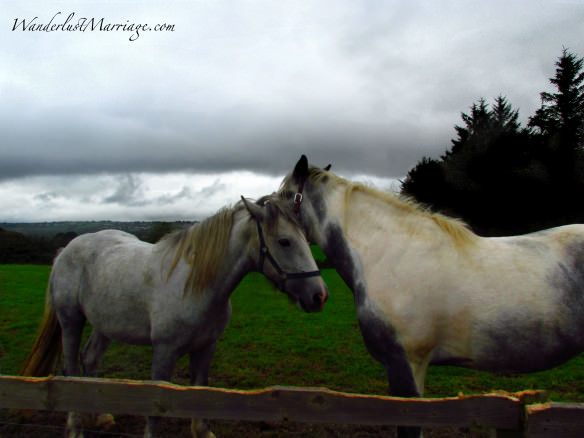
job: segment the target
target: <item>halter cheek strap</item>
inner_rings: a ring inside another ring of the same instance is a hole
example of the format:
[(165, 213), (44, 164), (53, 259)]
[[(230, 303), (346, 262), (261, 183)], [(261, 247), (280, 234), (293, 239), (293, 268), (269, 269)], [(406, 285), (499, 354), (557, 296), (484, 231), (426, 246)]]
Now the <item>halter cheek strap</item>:
[(267, 247), (260, 222), (256, 220), (260, 245), (258, 269), (260, 273), (264, 274), (264, 268), (263, 270), (266, 257), (281, 278), (277, 284), (278, 288), (285, 292), (286, 282), (291, 279), (296, 279), (312, 277), (321, 275), (320, 270), (294, 273), (289, 273), (282, 269)]

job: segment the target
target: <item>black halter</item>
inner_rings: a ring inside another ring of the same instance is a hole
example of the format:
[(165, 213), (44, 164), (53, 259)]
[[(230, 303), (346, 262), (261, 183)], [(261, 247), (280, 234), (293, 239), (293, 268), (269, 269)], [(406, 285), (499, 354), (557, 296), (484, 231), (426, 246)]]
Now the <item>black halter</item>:
[(280, 281), (277, 283), (277, 287), (284, 292), (286, 283), (288, 280), (312, 277), (321, 275), (320, 270), (310, 271), (306, 272), (290, 273), (287, 272), (282, 269), (267, 247), (260, 222), (256, 219), (260, 246), (259, 255), (258, 271), (263, 274), (264, 270), (265, 259), (267, 258), (280, 277)]

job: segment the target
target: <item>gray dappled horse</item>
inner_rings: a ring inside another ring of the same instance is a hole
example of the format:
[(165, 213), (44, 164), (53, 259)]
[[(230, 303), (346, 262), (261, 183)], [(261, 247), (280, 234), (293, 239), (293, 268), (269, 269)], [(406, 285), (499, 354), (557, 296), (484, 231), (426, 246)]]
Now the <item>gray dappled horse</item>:
[[(569, 225), (521, 236), (490, 238), (479, 237), (458, 220), (429, 212), (413, 202), (342, 178), (324, 169), (311, 166), (303, 155), (291, 173), (283, 181), (279, 193), (302, 223), (309, 239), (318, 244), (353, 292), (362, 336), (369, 352), (386, 367), (391, 395), (410, 397), (423, 395), (425, 376), (429, 364), (450, 364), (497, 372), (531, 372), (551, 368), (584, 351), (584, 225)], [(419, 428), (399, 428), (398, 436), (420, 436)]]
[[(94, 329), (80, 357), (85, 376), (96, 376), (99, 364), (111, 340), (138, 345), (152, 345), (152, 379), (170, 381), (176, 361), (185, 354), (190, 354), (191, 385), (207, 385), (209, 366), (219, 338), (231, 316), (230, 295), (246, 273), (256, 270), (261, 272), (294, 300), (307, 312), (321, 311), (328, 296), (327, 289), (321, 278), (307, 241), (294, 216), (281, 207), (282, 201), (266, 197), (256, 203), (251, 203), (243, 199), (231, 209), (225, 208), (213, 216), (185, 230), (175, 232), (154, 245), (140, 241), (132, 235), (119, 231), (109, 230), (77, 237), (56, 257), (50, 276), (43, 321), (31, 353), (21, 373), (25, 375), (48, 375), (55, 367), (62, 338), (64, 358), (64, 375), (81, 376), (78, 357), (82, 331), (87, 320)], [(67, 424), (68, 437), (82, 437), (81, 416), (70, 412)], [(192, 435), (206, 438), (214, 436), (203, 421), (193, 421)], [(145, 437), (157, 437), (157, 418), (149, 418)]]

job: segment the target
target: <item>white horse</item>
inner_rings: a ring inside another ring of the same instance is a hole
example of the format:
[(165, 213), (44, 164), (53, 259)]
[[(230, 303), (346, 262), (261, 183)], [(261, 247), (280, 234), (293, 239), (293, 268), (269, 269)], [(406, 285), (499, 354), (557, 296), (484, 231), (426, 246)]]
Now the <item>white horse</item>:
[[(422, 395), (428, 364), (450, 364), (497, 372), (531, 372), (551, 368), (584, 351), (584, 225), (570, 225), (522, 236), (494, 238), (482, 238), (472, 232), (460, 221), (430, 212), (411, 201), (342, 178), (324, 169), (309, 166), (304, 155), (283, 182), (279, 194), (299, 217), (309, 238), (319, 245), (353, 292), (363, 339), (370, 353), (386, 367), (391, 395), (410, 397)], [(399, 428), (399, 436), (419, 436), (419, 428)]]
[[(226, 209), (190, 228), (170, 235), (154, 245), (143, 242), (124, 232), (110, 230), (78, 236), (56, 258), (51, 272), (43, 321), (31, 353), (21, 373), (25, 375), (46, 375), (52, 372), (62, 343), (64, 358), (64, 375), (81, 376), (78, 358), (82, 331), (87, 320), (94, 330), (80, 356), (85, 376), (95, 376), (104, 353), (112, 340), (139, 345), (153, 345), (152, 379), (170, 381), (177, 359), (186, 354), (190, 355), (191, 385), (207, 385), (209, 366), (219, 339), (231, 316), (230, 295), (246, 273), (255, 270), (260, 271), (308, 312), (321, 311), (328, 295), (306, 239), (294, 216), (286, 212), (281, 201), (267, 197), (254, 204), (242, 199), (234, 208)], [(80, 414), (70, 413), (67, 425), (69, 437), (82, 437)], [(193, 421), (193, 436), (214, 437), (203, 421)], [(157, 418), (149, 418), (145, 437), (157, 436)]]

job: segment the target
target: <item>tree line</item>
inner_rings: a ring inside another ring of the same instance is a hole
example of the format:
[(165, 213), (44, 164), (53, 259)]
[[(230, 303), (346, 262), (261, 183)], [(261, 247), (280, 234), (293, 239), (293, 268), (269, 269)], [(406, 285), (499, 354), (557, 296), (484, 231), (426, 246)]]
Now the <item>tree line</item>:
[[(82, 222), (78, 222), (76, 227), (72, 226), (75, 230), (60, 232), (51, 237), (33, 234), (29, 235), (18, 232), (0, 228), (0, 264), (51, 264), (59, 249), (65, 247), (71, 240), (87, 231)], [(190, 224), (189, 222), (157, 222), (149, 224), (141, 223), (141, 231), (132, 232), (140, 239), (150, 243), (155, 243), (166, 234), (176, 229), (184, 227)], [(111, 223), (110, 228), (119, 228), (120, 223)]]
[(424, 157), (409, 172), (403, 182), (401, 192), (438, 211), (463, 219), (479, 234), (488, 236), (519, 234), (570, 223), (584, 222), (584, 101), (584, 60), (564, 49), (556, 64), (555, 76), (549, 80), (556, 92), (541, 92), (541, 106), (529, 120), (527, 126), (521, 126), (518, 109), (513, 108), (504, 96), (497, 96), (490, 105), (483, 97), (471, 106), (469, 112), (461, 114), (462, 124), (455, 126), (457, 137), (451, 140), (452, 146), (438, 159)]

